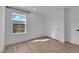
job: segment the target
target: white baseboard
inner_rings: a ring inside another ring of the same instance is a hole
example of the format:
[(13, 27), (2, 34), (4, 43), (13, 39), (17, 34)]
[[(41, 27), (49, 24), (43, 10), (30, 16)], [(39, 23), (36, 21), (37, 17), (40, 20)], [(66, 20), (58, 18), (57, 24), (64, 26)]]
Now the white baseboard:
[(73, 41), (69, 41), (69, 42), (74, 44), (79, 45), (79, 42)]

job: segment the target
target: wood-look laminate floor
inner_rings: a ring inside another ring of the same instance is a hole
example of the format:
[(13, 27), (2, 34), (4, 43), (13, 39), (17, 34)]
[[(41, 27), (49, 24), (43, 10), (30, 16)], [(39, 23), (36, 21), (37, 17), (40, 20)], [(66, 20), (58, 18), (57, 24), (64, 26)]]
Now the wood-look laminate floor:
[(13, 44), (8, 46), (6, 46), (4, 53), (75, 53), (73, 52), (78, 53), (79, 51), (79, 46), (74, 44), (66, 43), (62, 43), (54, 39), (48, 38), (43, 38), (45, 39), (40, 39), (32, 40), (20, 43)]

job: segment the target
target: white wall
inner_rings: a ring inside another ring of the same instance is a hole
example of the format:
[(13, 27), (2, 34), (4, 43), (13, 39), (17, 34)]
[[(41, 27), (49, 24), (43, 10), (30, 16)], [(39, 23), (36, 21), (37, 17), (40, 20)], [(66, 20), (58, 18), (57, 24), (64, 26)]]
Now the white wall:
[(62, 42), (64, 42), (64, 9), (60, 9), (56, 11), (50, 15), (47, 16), (47, 21), (46, 19), (47, 25), (46, 25), (47, 27), (46, 30), (47, 28), (46, 33), (47, 31), (47, 36), (54, 38)]
[(65, 26), (65, 41), (68, 41), (72, 43), (77, 44), (79, 45), (79, 32), (75, 31), (78, 29), (79, 29), (79, 7), (72, 7), (74, 8), (66, 9), (65, 12), (65, 24), (64, 22)]
[(79, 7), (75, 7), (71, 9), (71, 42), (77, 44), (79, 44), (79, 32), (75, 31), (79, 28)]
[[(35, 38), (41, 36), (43, 36), (43, 30), (44, 30), (42, 21), (44, 20), (43, 17), (39, 16), (41, 15), (33, 14), (28, 14), (24, 12), (22, 12), (15, 10), (11, 9), (7, 9), (6, 12), (6, 26), (5, 24), (6, 30), (5, 29), (6, 33), (6, 45), (12, 44), (18, 42), (25, 41), (29, 39)], [(12, 31), (12, 27), (11, 16), (11, 12), (15, 12), (23, 14), (27, 16), (27, 33), (21, 34), (12, 34), (11, 29)]]
[(70, 42), (71, 40), (71, 8), (68, 8), (64, 9), (64, 40)]
[(4, 6), (0, 6), (0, 51), (1, 53), (4, 49), (5, 45), (5, 7)]

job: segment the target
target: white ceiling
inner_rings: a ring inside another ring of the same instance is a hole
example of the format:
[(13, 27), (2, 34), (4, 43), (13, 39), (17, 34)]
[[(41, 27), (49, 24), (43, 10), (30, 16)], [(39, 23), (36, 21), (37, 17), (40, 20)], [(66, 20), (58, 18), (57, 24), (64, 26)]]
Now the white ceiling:
[(44, 15), (44, 16), (55, 12), (55, 11), (60, 9), (61, 8), (70, 8), (68, 7), (64, 6), (66, 7), (62, 6), (18, 6), (16, 7), (24, 10), (26, 10), (37, 13), (37, 14)]

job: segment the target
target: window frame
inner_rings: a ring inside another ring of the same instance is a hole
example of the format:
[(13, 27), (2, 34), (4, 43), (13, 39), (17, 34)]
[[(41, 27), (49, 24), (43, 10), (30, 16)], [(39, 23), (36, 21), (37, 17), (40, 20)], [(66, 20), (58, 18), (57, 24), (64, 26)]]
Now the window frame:
[[(11, 26), (12, 27), (11, 32), (13, 34), (22, 34), (26, 33), (27, 30), (26, 29), (27, 20), (26, 15), (18, 12), (11, 12), (11, 22), (12, 23)], [(12, 13), (14, 13), (16, 15), (24, 16), (26, 19), (24, 25), (25, 23), (25, 31), (23, 32), (18, 32), (14, 33), (13, 30), (13, 23), (12, 16), (13, 14)]]

